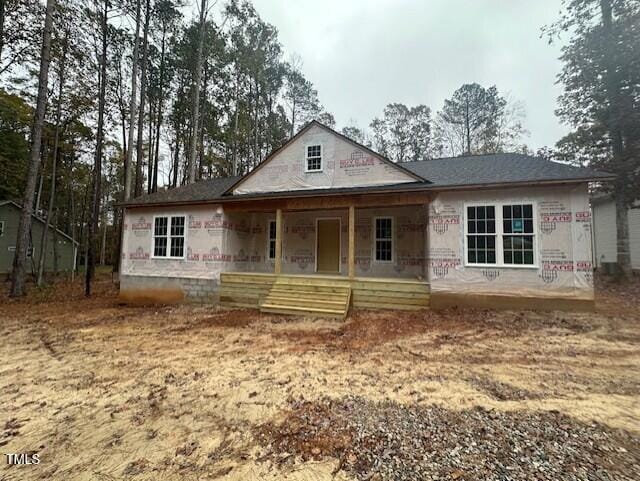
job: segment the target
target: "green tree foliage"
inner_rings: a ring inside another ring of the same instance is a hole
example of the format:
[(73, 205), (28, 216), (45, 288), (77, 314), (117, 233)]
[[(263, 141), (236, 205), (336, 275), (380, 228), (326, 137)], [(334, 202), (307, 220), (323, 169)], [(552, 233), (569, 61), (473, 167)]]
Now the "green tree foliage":
[(33, 112), (33, 108), (27, 104), (22, 97), (10, 94), (0, 89), (0, 180), (0, 199), (19, 199), (25, 184), (29, 151), (29, 137)]
[(0, 76), (9, 74), (21, 67), (28, 65), (33, 66), (37, 63), (43, 24), (41, 20), (44, 12), (41, 2), (30, 0), (0, 0)]
[(379, 152), (397, 162), (403, 162), (411, 160), (420, 160), (431, 157), (433, 153), (431, 133), (431, 112), (428, 106), (422, 105), (410, 107), (400, 103), (392, 103), (385, 107), (382, 118), (376, 118), (369, 124), (373, 132), (373, 145)]
[(626, 275), (630, 275), (629, 236), (626, 209), (640, 197), (640, 4), (634, 0), (565, 0), (561, 18), (545, 30), (551, 42), (559, 36), (569, 36), (569, 41), (562, 49), (563, 68), (557, 79), (563, 88), (557, 113), (563, 121), (575, 129), (556, 145), (562, 154), (574, 156), (578, 162), (614, 173), (617, 179), (611, 186), (617, 207), (618, 263)]
[(498, 91), (495, 86), (485, 88), (476, 83), (463, 85), (455, 91), (450, 99), (446, 99), (442, 110), (438, 113), (436, 123), (436, 135), (441, 149), (449, 155), (474, 154), (482, 154), (508, 151), (521, 150), (519, 143), (526, 132), (523, 125), (524, 110), (520, 104), (508, 102)]

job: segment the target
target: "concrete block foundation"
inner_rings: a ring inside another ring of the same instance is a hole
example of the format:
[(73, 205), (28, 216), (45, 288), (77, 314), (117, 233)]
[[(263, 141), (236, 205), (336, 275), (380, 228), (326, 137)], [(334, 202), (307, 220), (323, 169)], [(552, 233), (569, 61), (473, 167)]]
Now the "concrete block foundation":
[(179, 277), (171, 278), (155, 276), (144, 276), (120, 275), (120, 299), (127, 303), (136, 304), (171, 304), (184, 302), (208, 304), (217, 303), (219, 299), (218, 291), (219, 281), (215, 279), (185, 278)]

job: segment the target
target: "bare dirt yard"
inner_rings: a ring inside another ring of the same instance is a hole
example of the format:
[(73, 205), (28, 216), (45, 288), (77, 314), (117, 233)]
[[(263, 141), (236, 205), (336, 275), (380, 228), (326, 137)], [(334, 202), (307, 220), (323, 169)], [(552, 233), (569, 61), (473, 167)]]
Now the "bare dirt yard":
[(115, 286), (105, 277), (97, 281), (95, 298), (84, 299), (80, 284), (60, 283), (43, 291), (32, 288), (28, 298), (16, 300), (0, 297), (0, 441), (1, 453), (39, 453), (39, 465), (11, 466), (0, 460), (0, 480), (175, 480), (278, 480), (390, 480), (429, 479), (452, 480), (640, 480), (640, 281), (624, 288), (600, 279), (596, 313), (465, 310), (409, 313), (355, 313), (345, 322), (266, 316), (254, 311), (225, 311), (210, 307), (130, 307), (119, 305)]

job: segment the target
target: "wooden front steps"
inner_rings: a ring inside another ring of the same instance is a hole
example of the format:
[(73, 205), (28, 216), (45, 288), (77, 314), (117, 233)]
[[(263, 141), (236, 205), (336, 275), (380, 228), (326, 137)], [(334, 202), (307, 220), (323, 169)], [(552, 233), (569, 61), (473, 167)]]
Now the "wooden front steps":
[(297, 282), (287, 279), (276, 279), (267, 295), (260, 304), (261, 312), (312, 316), (329, 317), (344, 319), (349, 309), (351, 290), (349, 286), (339, 286), (323, 283), (321, 278), (318, 283)]
[[(353, 308), (373, 310), (389, 309), (400, 310), (416, 310), (429, 308), (430, 290), (427, 282), (411, 279), (377, 278), (358, 277), (353, 279), (342, 276), (314, 275), (299, 275), (283, 274), (278, 276), (270, 273), (228, 272), (221, 274), (220, 295), (221, 305), (226, 307), (263, 308), (265, 312), (276, 312), (303, 315), (314, 315), (306, 308), (313, 306), (319, 316), (340, 317), (347, 314), (349, 302)], [(341, 305), (348, 290), (351, 295), (343, 314), (337, 314), (337, 302)], [(279, 308), (290, 306), (287, 312)]]

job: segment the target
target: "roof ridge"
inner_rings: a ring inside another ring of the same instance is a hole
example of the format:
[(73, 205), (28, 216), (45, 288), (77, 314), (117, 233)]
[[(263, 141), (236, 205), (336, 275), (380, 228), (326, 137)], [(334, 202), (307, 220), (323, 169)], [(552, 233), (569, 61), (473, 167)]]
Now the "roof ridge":
[(515, 155), (524, 157), (528, 157), (534, 159), (539, 159), (546, 160), (539, 156), (535, 155), (524, 154), (519, 152), (494, 152), (496, 153), (476, 154), (467, 154), (455, 156), (436, 157), (432, 158), (428, 158), (417, 160), (409, 160), (396, 163), (403, 164), (421, 162), (425, 162), (437, 160), (462, 159), (481, 157), (485, 157), (503, 155), (507, 155), (511, 156)]

